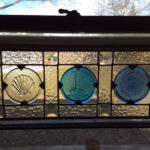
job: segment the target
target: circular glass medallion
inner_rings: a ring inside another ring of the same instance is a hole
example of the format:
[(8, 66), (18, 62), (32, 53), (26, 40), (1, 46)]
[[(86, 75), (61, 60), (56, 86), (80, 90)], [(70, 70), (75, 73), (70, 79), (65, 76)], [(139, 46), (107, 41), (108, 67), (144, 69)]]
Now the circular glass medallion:
[(149, 78), (146, 72), (140, 68), (136, 67), (137, 68), (132, 69), (128, 67), (127, 67), (120, 72), (115, 79), (115, 82), (116, 86), (114, 90), (118, 98), (126, 103), (128, 103), (128, 101), (132, 101), (132, 102), (136, 103), (140, 101), (145, 98), (145, 97), (148, 93), (149, 92), (149, 88), (147, 84), (149, 83)]
[(39, 85), (41, 84), (41, 80), (38, 74), (32, 70), (27, 68), (25, 68), (22, 70), (21, 70), (17, 68), (15, 69), (14, 69), (7, 74), (4, 80), (4, 82), (8, 85), (6, 89), (6, 91), (8, 95), (12, 101), (19, 104), (25, 101), (29, 103), (33, 102), (40, 93), (41, 91), (41, 89)]
[(97, 81), (95, 76), (89, 69), (81, 67), (82, 68), (78, 68), (74, 67), (65, 72), (61, 80), (62, 85), (61, 90), (62, 93), (66, 99), (73, 103), (76, 103), (80, 101), (82, 103), (88, 102), (94, 95), (96, 91), (96, 89), (95, 85)]

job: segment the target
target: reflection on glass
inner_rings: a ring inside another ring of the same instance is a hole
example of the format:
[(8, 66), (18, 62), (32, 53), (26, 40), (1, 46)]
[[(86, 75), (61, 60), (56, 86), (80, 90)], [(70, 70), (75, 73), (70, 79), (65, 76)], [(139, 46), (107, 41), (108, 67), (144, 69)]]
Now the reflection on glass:
[(100, 57), (99, 55), (100, 59), (99, 57), (100, 61), (100, 64), (103, 65), (111, 65), (112, 63), (112, 52), (100, 52)]
[(3, 64), (42, 64), (42, 52), (36, 52), (20, 51), (3, 51), (2, 54), (2, 58)]
[(144, 105), (133, 105), (135, 106), (131, 105), (113, 105), (112, 108), (112, 115), (115, 116), (119, 116), (117, 117), (121, 116), (125, 116), (123, 117), (128, 116), (149, 116), (149, 106), (147, 105), (148, 106)]
[(44, 61), (45, 65), (56, 65), (58, 62), (58, 56), (57, 52), (45, 52), (44, 55)]
[(96, 52), (59, 52), (59, 63), (62, 64), (97, 64), (98, 53)]

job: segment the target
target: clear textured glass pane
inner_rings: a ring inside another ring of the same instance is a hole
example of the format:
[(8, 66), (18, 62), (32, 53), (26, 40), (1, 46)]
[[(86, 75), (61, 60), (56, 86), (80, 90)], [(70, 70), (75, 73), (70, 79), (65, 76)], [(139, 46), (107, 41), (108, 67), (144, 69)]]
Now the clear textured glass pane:
[(36, 52), (20, 51), (3, 51), (2, 54), (2, 58), (3, 64), (42, 64), (43, 62), (42, 52)]
[(107, 117), (111, 116), (111, 105), (107, 104), (100, 104), (98, 107), (98, 113), (100, 117), (102, 116), (103, 117)]
[[(59, 81), (61, 81), (61, 79), (64, 73), (69, 69), (75, 66), (67, 65), (60, 65), (59, 68)], [(95, 76), (98, 80), (98, 67), (95, 65), (83, 65), (83, 67), (85, 67), (94, 73)], [(59, 100), (60, 104), (70, 104), (70, 102), (65, 99), (60, 89), (59, 91)], [(97, 90), (96, 92), (90, 101), (85, 104), (96, 104), (97, 102)]]
[(12, 105), (25, 103), (40, 104), (44, 103), (44, 92), (42, 87), (41, 86), (42, 82), (43, 84), (43, 66), (26, 66), (25, 68), (21, 69), (16, 66), (11, 65), (13, 66), (7, 65), (6, 67), (4, 64), (3, 69), (3, 80), (6, 85), (7, 83), (7, 86), (4, 91), (4, 98), (6, 106), (7, 104)]
[(99, 103), (110, 103), (111, 99), (110, 101), (111, 87), (111, 66), (100, 66), (99, 81)]
[(94, 105), (64, 105), (66, 106), (62, 106), (58, 107), (60, 108), (60, 116), (63, 117), (69, 117), (73, 116), (71, 117), (75, 117), (79, 116), (77, 117), (88, 116), (96, 116), (96, 107), (98, 106)]
[(45, 107), (45, 111), (46, 117), (58, 117), (58, 105), (46, 105)]
[(57, 103), (58, 99), (57, 98), (57, 67), (53, 66), (46, 66), (45, 69), (45, 76), (46, 90), (45, 89), (46, 95), (46, 101), (47, 105), (49, 103)]
[(44, 52), (44, 61), (45, 65), (56, 65), (58, 62), (58, 53), (56, 52)]
[(5, 106), (6, 116), (8, 118), (25, 118), (40, 117), (44, 117), (44, 106), (7, 106), (6, 108)]
[(59, 55), (59, 63), (62, 64), (97, 64), (98, 52), (60, 52)]
[(150, 52), (139, 52), (133, 51), (131, 52), (115, 52), (114, 55), (114, 63), (117, 64), (149, 64), (150, 62)]
[(100, 63), (102, 65), (111, 65), (112, 63), (112, 52), (100, 52), (99, 56), (100, 55), (99, 57)]
[(0, 106), (0, 118), (4, 118), (4, 111), (3, 106)]
[(113, 105), (112, 108), (112, 115), (115, 116), (133, 116), (131, 117), (138, 116), (149, 116), (149, 106), (147, 105), (148, 106), (144, 105)]

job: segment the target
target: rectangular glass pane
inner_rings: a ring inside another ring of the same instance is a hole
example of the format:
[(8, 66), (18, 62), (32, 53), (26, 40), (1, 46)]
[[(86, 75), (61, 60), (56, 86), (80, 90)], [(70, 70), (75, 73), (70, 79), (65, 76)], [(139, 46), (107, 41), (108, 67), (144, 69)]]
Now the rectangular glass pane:
[(100, 66), (99, 81), (99, 103), (110, 103), (111, 101), (110, 97), (111, 99), (111, 66)]
[(59, 52), (59, 63), (62, 64), (97, 64), (98, 53), (96, 52)]
[(44, 117), (44, 106), (6, 106), (5, 108), (6, 114), (6, 118), (27, 118), (40, 117)]
[(149, 116), (149, 106), (147, 105), (135, 105), (137, 106), (131, 105), (113, 105), (112, 108), (112, 115), (115, 116), (119, 116), (117, 117), (121, 116), (125, 116), (123, 117), (128, 116), (132, 116), (130, 117), (137, 116)]
[(2, 54), (2, 60), (3, 64), (42, 64), (43, 62), (42, 52), (37, 52), (21, 51), (3, 51)]
[(96, 110), (97, 106), (95, 105), (66, 105), (64, 106), (60, 106), (60, 116), (63, 117), (72, 117), (70, 116), (74, 117), (78, 117), (76, 116), (80, 117), (87, 116), (85, 117), (92, 116), (96, 116)]
[(139, 52), (133, 51), (131, 52), (115, 52), (114, 55), (114, 64), (150, 64), (150, 52)]
[(46, 89), (45, 93), (46, 91), (46, 101), (47, 105), (49, 103), (56, 103), (58, 102), (57, 93), (57, 87), (58, 89), (57, 84), (57, 67), (55, 66), (46, 66), (45, 69), (45, 77)]

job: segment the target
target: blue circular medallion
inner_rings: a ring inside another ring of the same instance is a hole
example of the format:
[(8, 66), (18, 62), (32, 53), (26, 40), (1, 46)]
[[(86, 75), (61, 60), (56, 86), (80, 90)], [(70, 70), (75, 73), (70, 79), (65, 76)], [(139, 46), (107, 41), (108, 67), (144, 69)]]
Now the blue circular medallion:
[(134, 103), (136, 103), (144, 99), (147, 95), (149, 91), (148, 82), (149, 84), (149, 78), (147, 73), (142, 69), (138, 67), (136, 67), (133, 69), (132, 69), (129, 67), (128, 67), (124, 69), (119, 73), (118, 74), (114, 81), (116, 85), (114, 89), (116, 96), (121, 100), (126, 103), (129, 103), (127, 102), (132, 101)]
[(82, 102), (80, 103), (85, 103), (89, 101), (93, 97), (96, 92), (97, 88), (96, 89), (95, 85), (97, 82), (95, 75), (88, 69), (83, 67), (79, 68), (73, 67), (65, 72), (61, 79), (61, 85), (62, 83), (61, 91), (64, 97), (69, 101), (73, 103)]

